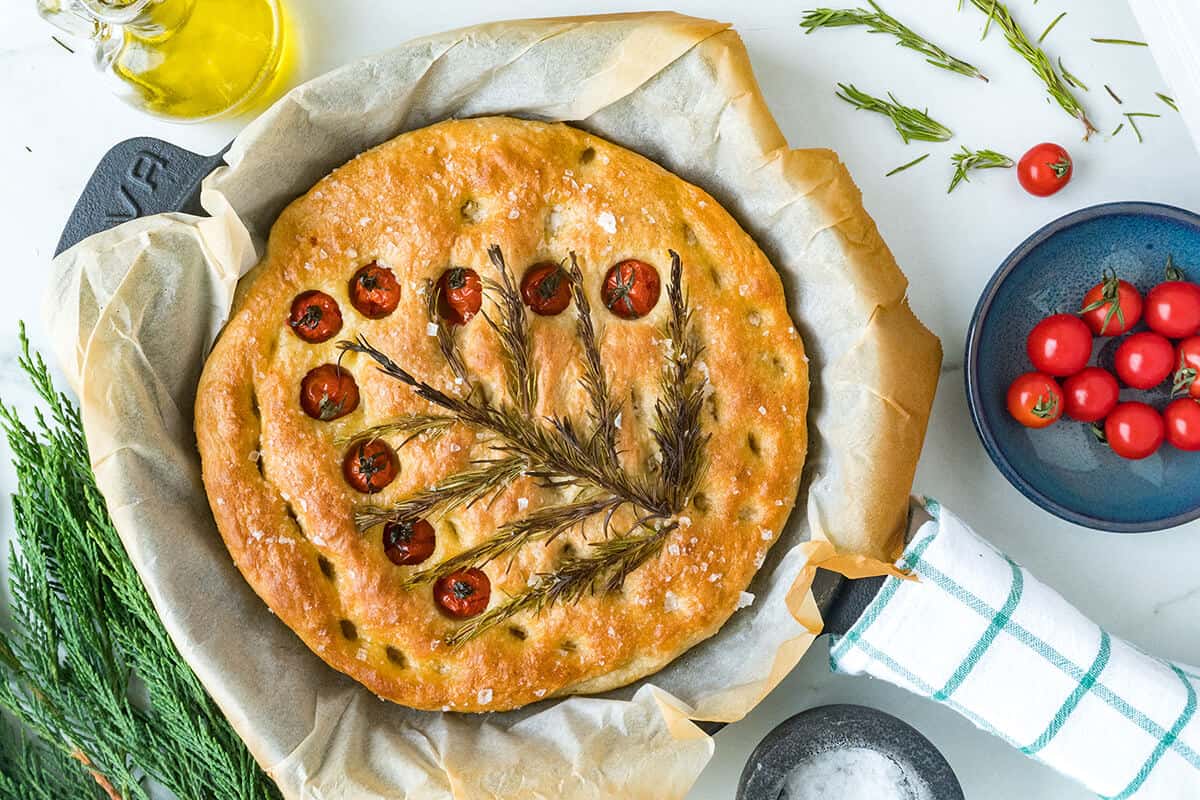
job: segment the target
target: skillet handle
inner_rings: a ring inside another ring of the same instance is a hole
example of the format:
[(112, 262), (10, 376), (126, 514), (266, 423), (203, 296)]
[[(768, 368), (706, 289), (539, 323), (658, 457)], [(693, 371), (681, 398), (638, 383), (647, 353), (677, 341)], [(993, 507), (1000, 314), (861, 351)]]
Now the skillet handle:
[(845, 578), (834, 594), (827, 610), (823, 613), (824, 623), (823, 633), (842, 635), (848, 632), (874, 599), (885, 580), (885, 575), (851, 580)]
[(55, 251), (57, 255), (87, 237), (138, 217), (170, 211), (181, 211), (198, 214), (203, 213), (199, 205), (199, 186), (204, 177), (222, 162), (226, 148), (213, 156), (203, 156), (153, 137), (139, 137), (121, 142), (110, 149), (100, 161), (77, 202), (67, 222)]

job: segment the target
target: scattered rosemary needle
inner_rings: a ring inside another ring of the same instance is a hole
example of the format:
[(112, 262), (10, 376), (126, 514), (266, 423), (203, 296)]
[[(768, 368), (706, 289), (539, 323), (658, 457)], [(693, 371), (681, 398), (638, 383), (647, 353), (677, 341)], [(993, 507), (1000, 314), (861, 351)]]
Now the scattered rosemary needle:
[(1124, 128), (1125, 124), (1124, 122), (1118, 124), (1118, 126), (1114, 129), (1110, 135), (1110, 138), (1114, 137)]
[(1096, 43), (1145, 47), (1149, 47), (1148, 43), (1141, 41), (1123, 39), (1109, 38), (1093, 38), (1090, 40)]
[(1136, 122), (1136, 118), (1160, 118), (1161, 114), (1145, 112), (1130, 112), (1124, 114), (1135, 134), (1139, 143), (1141, 143), (1145, 140)]
[(1000, 26), (1010, 47), (1025, 59), (1045, 85), (1049, 96), (1067, 113), (1081, 122), (1085, 129), (1084, 140), (1088, 139), (1097, 130), (1089, 118), (1085, 110), (1064, 78), (1057, 73), (1053, 64), (1045, 52), (1032, 42), (1010, 13), (1006, 5), (995, 0), (970, 0), (979, 11), (988, 14), (988, 26), (994, 22)]
[(908, 169), (920, 163), (928, 158), (931, 154), (927, 153), (913, 160), (895, 168), (885, 174), (885, 177), (890, 177)]
[(918, 52), (925, 56), (927, 62), (937, 67), (970, 77), (988, 81), (987, 77), (970, 63), (954, 57), (938, 46), (927, 40), (887, 13), (873, 0), (867, 0), (872, 10), (859, 8), (847, 9), (819, 8), (806, 12), (800, 25), (809, 34), (821, 28), (864, 26), (868, 28), (868, 32), (894, 36), (899, 46)]
[(1067, 70), (1060, 56), (1057, 61), (1059, 70), (1066, 82), (1072, 86), (1086, 92), (1090, 92), (1089, 87), (1082, 82), (1079, 78)]
[(952, 154), (951, 159), (956, 169), (948, 189), (947, 193), (953, 192), (956, 187), (963, 181), (969, 181), (968, 172), (977, 169), (1010, 168), (1014, 166), (1014, 160), (996, 151), (986, 149), (973, 151), (963, 146), (960, 153)]
[(1037, 43), (1040, 45), (1046, 38), (1049, 34), (1068, 13), (1064, 11), (1059, 14), (1047, 27), (1037, 39)]
[(1180, 111), (1176, 102), (1172, 97), (1160, 92), (1155, 92), (1156, 96), (1165, 104), (1173, 110), (1177, 112)]
[(1109, 85), (1105, 84), (1104, 87), (1108, 93), (1117, 104), (1123, 105), (1123, 101), (1115, 92)]
[(871, 111), (882, 114), (890, 118), (895, 128), (905, 142), (917, 141), (938, 142), (947, 141), (953, 137), (953, 131), (930, 117), (927, 112), (903, 105), (889, 92), (887, 100), (877, 98), (860, 91), (852, 85), (838, 84), (840, 91), (837, 96), (859, 109)]

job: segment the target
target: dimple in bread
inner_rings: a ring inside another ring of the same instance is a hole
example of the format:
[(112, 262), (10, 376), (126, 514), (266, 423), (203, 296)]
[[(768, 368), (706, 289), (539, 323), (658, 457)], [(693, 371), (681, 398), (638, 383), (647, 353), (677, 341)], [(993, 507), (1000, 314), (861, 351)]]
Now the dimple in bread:
[(273, 227), (265, 259), (243, 283), (234, 312), (206, 364), (197, 399), (196, 429), (211, 508), (235, 563), (258, 594), (323, 660), (389, 700), (419, 709), (502, 711), (550, 697), (609, 690), (648, 675), (712, 634), (729, 618), (792, 510), (805, 458), (808, 374), (803, 345), (787, 313), (780, 277), (753, 241), (710, 196), (639, 155), (567, 125), (486, 118), (446, 122), (402, 135), (339, 168), (286, 208)]

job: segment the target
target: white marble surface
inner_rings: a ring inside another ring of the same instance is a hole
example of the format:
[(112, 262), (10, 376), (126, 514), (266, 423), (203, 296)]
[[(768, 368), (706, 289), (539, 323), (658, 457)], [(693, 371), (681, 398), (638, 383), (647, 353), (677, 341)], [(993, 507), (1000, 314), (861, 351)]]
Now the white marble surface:
[[(915, 488), (935, 495), (1115, 634), (1165, 656), (1200, 664), (1196, 619), (1200, 609), (1200, 523), (1157, 535), (1119, 536), (1096, 533), (1055, 520), (1019, 495), (990, 464), (971, 426), (962, 389), (962, 344), (967, 323), (982, 285), (1009, 250), (1040, 225), (1068, 211), (1102, 201), (1144, 199), (1200, 209), (1200, 161), (1179, 120), (1152, 95), (1167, 88), (1145, 49), (1092, 44), (1090, 36), (1138, 38), (1138, 29), (1123, 0), (1054, 0), (1009, 4), (1035, 35), (1062, 9), (1069, 12), (1047, 40), (1047, 47), (1093, 88), (1083, 98), (1105, 133), (1119, 122), (1119, 109), (1101, 88), (1107, 82), (1127, 101), (1120, 110), (1162, 112), (1163, 118), (1144, 120), (1145, 145), (1127, 134), (1081, 144), (1079, 126), (1045, 101), (1035, 78), (996, 33), (979, 42), (983, 16), (969, 7), (956, 15), (953, 0), (886, 0), (887, 7), (991, 75), (991, 85), (934, 70), (887, 39), (853, 31), (831, 31), (805, 37), (797, 26), (803, 4), (790, 0), (677, 0), (678, 10), (733, 21), (746, 41), (766, 96), (793, 146), (834, 146), (852, 169), (871, 212), (912, 282), (911, 304), (945, 344), (946, 367)], [(8, 327), (0, 326), (0, 398), (24, 407), (30, 397), (15, 369), (15, 322), (26, 319), (35, 342), (44, 342), (38, 311), (49, 259), (65, 218), (98, 158), (115, 142), (134, 135), (154, 135), (202, 152), (216, 152), (246, 120), (179, 126), (145, 117), (111, 99), (94, 78), (84, 54), (71, 55), (50, 41), (50, 29), (34, 16), (32, 0), (9, 0), (0, 27), (0, 239), (4, 244)], [(829, 702), (858, 702), (896, 713), (929, 736), (955, 766), (970, 800), (1085, 798), (1088, 794), (945, 710), (879, 682), (831, 676), (820, 644), (754, 714), (717, 736), (717, 754), (690, 796), (694, 800), (729, 800), (749, 751), (769, 729), (795, 712)], [(640, 9), (644, 0), (511, 0), (507, 3), (462, 2), (413, 5), (362, 0), (289, 0), (302, 42), (297, 81), (411, 37), (494, 18)], [(1030, 145), (1046, 139), (1063, 141), (1076, 156), (1077, 174), (1069, 189), (1046, 201), (1024, 196), (1009, 173), (984, 174), (947, 197), (948, 155), (961, 144), (997, 149), (1017, 157)], [(904, 146), (881, 118), (854, 112), (832, 96), (837, 80), (874, 92), (891, 90), (909, 104), (923, 105), (960, 134), (952, 144)], [(923, 165), (889, 179), (884, 172), (925, 152), (934, 153)], [(6, 452), (0, 452), (0, 490), (7, 494), (14, 483)], [(0, 504), (0, 540), (12, 525), (8, 504)]]

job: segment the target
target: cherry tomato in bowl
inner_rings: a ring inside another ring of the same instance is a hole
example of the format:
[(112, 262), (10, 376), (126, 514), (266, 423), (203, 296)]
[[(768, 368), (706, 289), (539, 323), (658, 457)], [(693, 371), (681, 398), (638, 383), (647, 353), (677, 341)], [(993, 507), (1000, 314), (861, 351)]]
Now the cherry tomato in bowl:
[(1062, 385), (1063, 393), (1064, 413), (1072, 419), (1087, 423), (1096, 422), (1108, 415), (1119, 402), (1119, 385), (1117, 379), (1108, 371), (1099, 367), (1089, 367), (1068, 378)]
[(1141, 402), (1126, 402), (1118, 405), (1105, 420), (1104, 431), (1108, 444), (1115, 453), (1125, 459), (1138, 460), (1148, 457), (1159, 449), (1165, 438), (1165, 426), (1163, 418), (1153, 407)]
[(1173, 394), (1181, 394), (1186, 392), (1190, 397), (1200, 399), (1200, 370), (1200, 336), (1192, 336), (1178, 343), (1175, 353), (1175, 366), (1176, 370), (1173, 380)]
[(1096, 336), (1119, 336), (1129, 331), (1141, 320), (1143, 311), (1143, 299), (1139, 291), (1127, 281), (1118, 279), (1114, 273), (1105, 273), (1103, 280), (1091, 288), (1085, 295), (1080, 311), (1080, 316)]
[(1200, 451), (1200, 402), (1191, 398), (1178, 398), (1167, 405), (1163, 412), (1166, 440), (1177, 449), (1188, 451)]
[(1058, 144), (1046, 142), (1037, 145), (1029, 150), (1020, 160), (1017, 166), (1017, 176), (1022, 187), (1032, 195), (1043, 197), (1056, 193), (1070, 181), (1073, 174), (1073, 162), (1067, 150)]
[[(1168, 280), (1152, 288), (1145, 297), (1144, 319), (1149, 328), (1169, 338), (1178, 339), (1192, 336), (1200, 332), (1200, 286), (1184, 280)], [(1178, 274), (1173, 272), (1169, 266), (1167, 275)]]
[(1055, 314), (1041, 321), (1031, 331), (1026, 342), (1027, 355), (1037, 371), (1056, 377), (1072, 375), (1083, 369), (1091, 357), (1093, 342), (1091, 331), (1083, 321), (1071, 314)]
[(1143, 331), (1130, 336), (1121, 343), (1115, 353), (1114, 364), (1117, 375), (1124, 384), (1130, 387), (1143, 390), (1154, 388), (1164, 381), (1172, 372), (1175, 366), (1175, 349), (1165, 337), (1158, 333)]
[(1019, 376), (1010, 386), (1007, 393), (1007, 405), (1010, 415), (1022, 425), (1029, 428), (1044, 428), (1054, 423), (1061, 417), (1063, 410), (1063, 391), (1057, 382), (1051, 377), (1042, 373), (1032, 372)]

